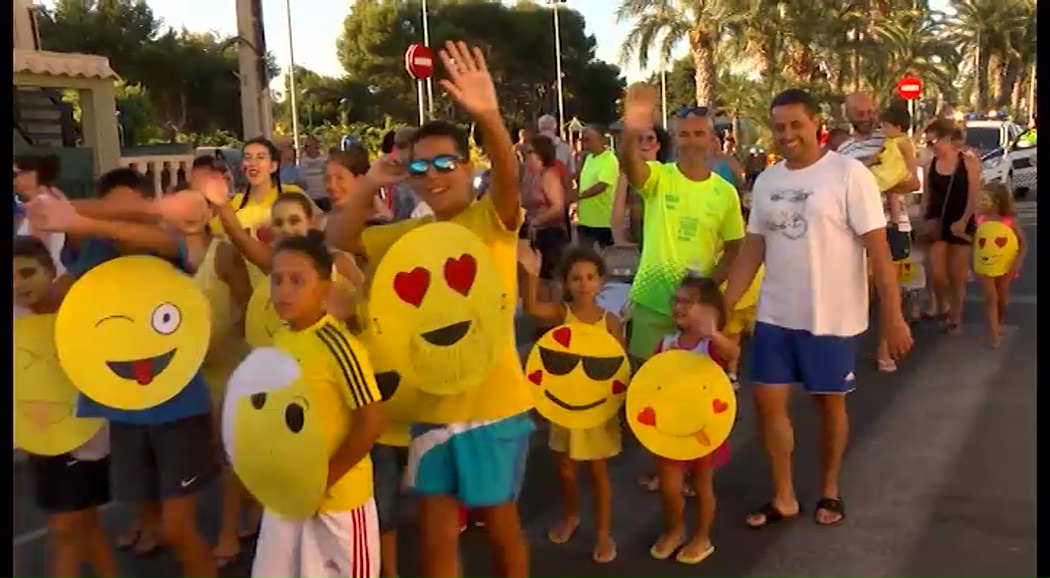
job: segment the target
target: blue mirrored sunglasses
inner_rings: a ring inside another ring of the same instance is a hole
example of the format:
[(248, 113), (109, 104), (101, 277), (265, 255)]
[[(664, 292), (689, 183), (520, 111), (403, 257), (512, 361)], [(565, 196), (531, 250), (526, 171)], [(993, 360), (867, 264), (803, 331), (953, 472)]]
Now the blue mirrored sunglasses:
[(675, 114), (676, 118), (685, 118), (691, 116), (696, 116), (705, 117), (709, 115), (709, 108), (705, 106), (683, 106), (676, 111)]
[(462, 157), (455, 155), (439, 155), (429, 159), (413, 159), (407, 163), (407, 171), (409, 175), (418, 177), (425, 175), (431, 166), (439, 173), (448, 173), (456, 169)]

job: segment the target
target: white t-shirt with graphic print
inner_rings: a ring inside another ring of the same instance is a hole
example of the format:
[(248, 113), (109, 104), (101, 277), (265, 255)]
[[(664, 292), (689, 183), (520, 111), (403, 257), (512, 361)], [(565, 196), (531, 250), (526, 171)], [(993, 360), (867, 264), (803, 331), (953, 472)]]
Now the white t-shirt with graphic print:
[(809, 331), (816, 335), (855, 336), (868, 328), (869, 296), (866, 254), (861, 235), (886, 226), (879, 189), (873, 176), (861, 162), (829, 151), (813, 165), (793, 171), (782, 161), (762, 172), (752, 188), (752, 204), (747, 232), (765, 237), (765, 272), (756, 314), (757, 321), (785, 328)]

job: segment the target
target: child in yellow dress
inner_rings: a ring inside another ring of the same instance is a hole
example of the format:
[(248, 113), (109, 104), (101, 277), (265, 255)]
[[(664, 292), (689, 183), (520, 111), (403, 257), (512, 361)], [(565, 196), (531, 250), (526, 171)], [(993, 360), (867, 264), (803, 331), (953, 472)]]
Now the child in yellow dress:
[[(578, 462), (585, 462), (594, 488), (596, 513), (595, 519), (597, 542), (591, 556), (596, 563), (608, 563), (616, 558), (616, 546), (611, 536), (611, 491), (606, 460), (621, 453), (621, 430), (619, 418), (615, 417), (602, 426), (584, 430), (574, 430), (550, 424), (549, 448), (555, 452), (563, 503), (563, 518), (547, 535), (554, 544), (566, 544), (579, 525), (578, 509), (579, 489), (576, 480), (576, 467)], [(565, 294), (565, 303), (544, 303), (538, 301), (538, 279), (541, 263), (540, 254), (527, 247), (521, 247), (520, 259), (527, 274), (523, 293), (524, 309), (527, 314), (547, 323), (581, 323), (604, 328), (622, 343), (624, 338), (621, 321), (616, 315), (600, 307), (595, 300), (604, 282), (605, 264), (600, 255), (590, 246), (580, 246), (569, 249), (560, 266), (561, 283)]]

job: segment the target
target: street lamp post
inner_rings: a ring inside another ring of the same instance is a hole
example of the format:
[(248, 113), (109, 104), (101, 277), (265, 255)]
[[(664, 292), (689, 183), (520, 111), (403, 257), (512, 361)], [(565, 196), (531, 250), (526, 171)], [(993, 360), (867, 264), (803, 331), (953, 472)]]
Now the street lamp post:
[[(429, 25), (429, 17), (427, 0), (422, 0), (422, 17), (423, 39), (423, 45), (430, 48)], [(429, 118), (434, 119), (434, 113), (433, 82), (432, 75), (426, 78), (425, 82), (427, 98), (427, 109)]]
[(295, 80), (295, 69), (294, 44), (292, 30), (291, 0), (286, 0), (286, 13), (290, 63), (289, 70), (289, 89), (293, 138), (293, 145), (295, 152), (295, 161), (298, 165), (299, 155), (299, 134), (298, 121), (297, 92)]
[(558, 133), (564, 140), (565, 136), (564, 128), (565, 124), (564, 111), (564, 99), (562, 69), (562, 58), (561, 51), (560, 30), (559, 5), (565, 0), (549, 0), (552, 7), (556, 60), (557, 90), (559, 127)]
[(668, 123), (667, 94), (666, 83), (666, 62), (664, 57), (662, 55), (661, 60), (660, 78), (661, 88), (662, 122), (662, 126), (667, 129)]

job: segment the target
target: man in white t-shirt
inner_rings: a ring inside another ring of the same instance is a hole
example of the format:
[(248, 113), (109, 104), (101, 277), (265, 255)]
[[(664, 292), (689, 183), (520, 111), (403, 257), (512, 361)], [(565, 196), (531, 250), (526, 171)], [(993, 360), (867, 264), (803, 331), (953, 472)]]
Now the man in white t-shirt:
[(814, 516), (819, 525), (839, 524), (846, 516), (837, 481), (849, 432), (844, 394), (854, 389), (858, 337), (868, 329), (868, 254), (881, 306), (881, 336), (893, 358), (906, 354), (912, 343), (910, 331), (902, 315), (896, 274), (885, 234), (886, 223), (875, 179), (861, 162), (821, 148), (818, 141), (819, 106), (805, 90), (790, 89), (775, 96), (771, 108), (771, 124), (782, 161), (761, 173), (753, 187), (752, 206), (744, 244), (729, 274), (725, 298), (730, 310), (745, 292), (761, 264), (766, 264), (751, 347), (750, 368), (762, 440), (771, 465), (774, 488), (773, 499), (746, 519), (749, 526), (759, 528), (796, 515), (800, 510), (792, 480), (793, 431), (788, 413), (789, 385), (798, 384), (811, 396), (821, 417), (822, 469), (821, 492)]
[(304, 150), (299, 162), (299, 173), (306, 185), (305, 191), (318, 207), (327, 212), (332, 206), (326, 190), (324, 177), (327, 160), (327, 156), (321, 153), (317, 139), (309, 135), (304, 141)]

